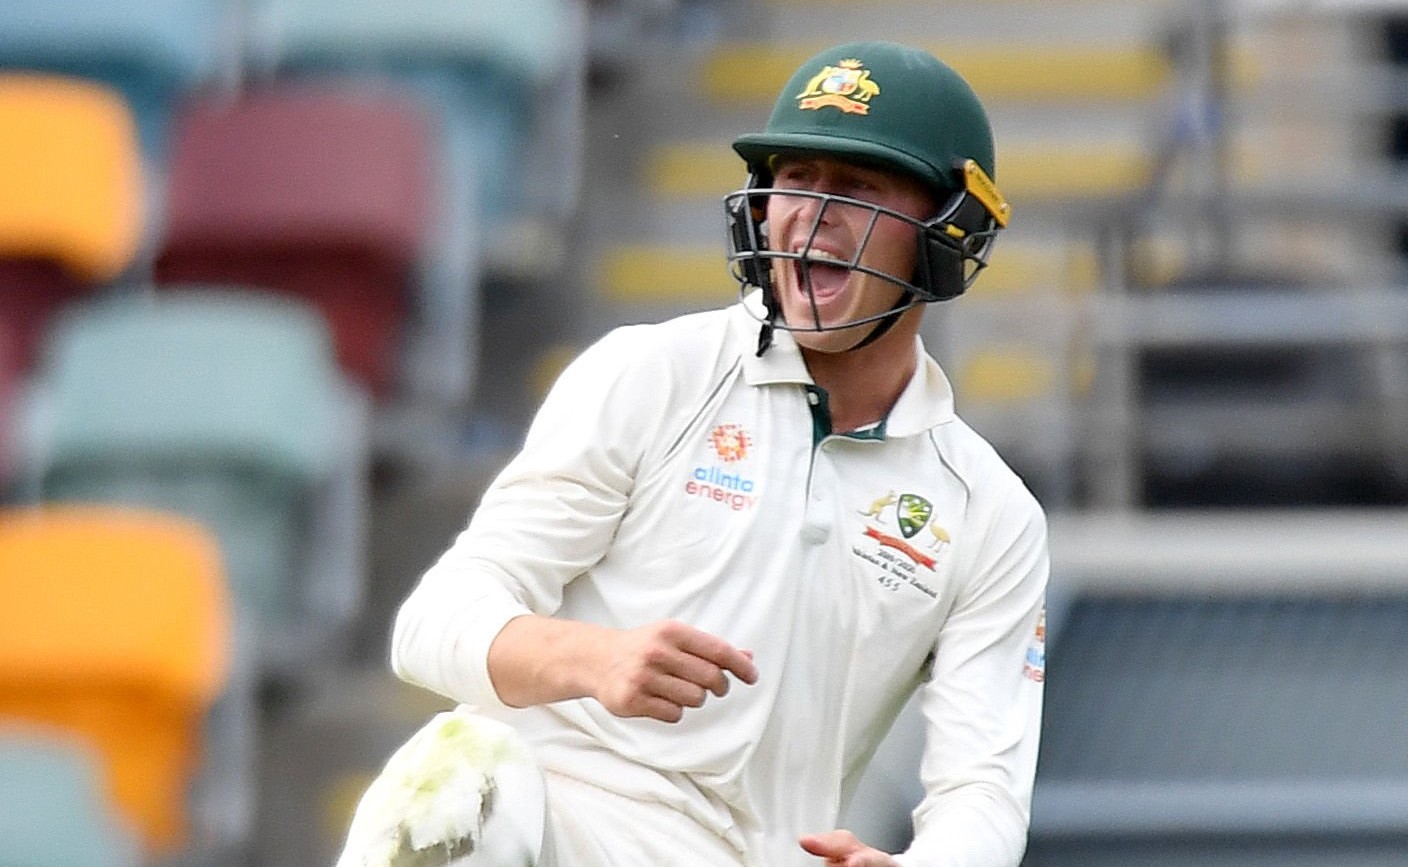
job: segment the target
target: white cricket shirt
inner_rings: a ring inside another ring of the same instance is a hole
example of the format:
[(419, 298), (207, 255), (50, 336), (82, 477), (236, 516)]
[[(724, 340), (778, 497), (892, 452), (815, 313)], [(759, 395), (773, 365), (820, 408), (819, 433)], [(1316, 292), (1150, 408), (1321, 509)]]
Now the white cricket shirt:
[[(927, 795), (915, 812), (916, 842), (900, 859), (906, 867), (1017, 865), (1024, 849), (1042, 709), (1040, 629), (1048, 567), (1044, 516), (1034, 498), (986, 442), (955, 416), (949, 382), (916, 339), (920, 365), (884, 423), (864, 433), (825, 436), (825, 394), (813, 385), (794, 341), (783, 331), (763, 358), (755, 357), (758, 322), (740, 305), (609, 333), (568, 367), (545, 400), (519, 453), (492, 484), (466, 530), (425, 576), (399, 612), (391, 651), (397, 674), (516, 725), (534, 743), (544, 766), (635, 798), (674, 806), (731, 842), (749, 867), (816, 866), (795, 841), (800, 834), (830, 831), (868, 760), (913, 689), (921, 689), (928, 739), (920, 773)], [(679, 724), (615, 717), (592, 699), (518, 710), (501, 704), (487, 675), (487, 648), (507, 620), (531, 611), (626, 628), (676, 618), (753, 652), (760, 679), (687, 711)]]

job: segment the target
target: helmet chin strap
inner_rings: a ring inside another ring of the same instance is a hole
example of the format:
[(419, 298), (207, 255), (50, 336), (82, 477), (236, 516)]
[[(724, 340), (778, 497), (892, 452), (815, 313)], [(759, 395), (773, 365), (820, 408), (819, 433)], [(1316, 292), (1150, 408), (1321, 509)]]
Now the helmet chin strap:
[[(871, 344), (886, 334), (912, 306), (907, 301), (908, 292), (902, 292), (897, 298), (887, 315), (878, 320), (870, 331), (855, 344), (841, 351), (842, 353), (853, 352)], [(780, 315), (780, 306), (770, 292), (764, 292), (763, 297), (767, 315), (760, 327), (756, 356), (760, 357), (771, 347), (776, 328), (774, 324), (775, 318)]]
[(774, 290), (770, 286), (764, 288), (762, 294), (766, 315), (761, 325), (756, 352), (756, 357), (760, 357), (772, 346), (775, 329), (774, 321), (781, 314), (780, 305), (775, 296)]
[(774, 327), (771, 321), (763, 321), (760, 329), (757, 347), (755, 355), (760, 358), (771, 346), (773, 342), (774, 331)]
[(877, 322), (867, 335), (854, 345), (842, 352), (853, 352), (871, 344), (888, 332), (911, 306), (907, 302), (907, 292), (902, 292), (892, 307), (889, 314)]

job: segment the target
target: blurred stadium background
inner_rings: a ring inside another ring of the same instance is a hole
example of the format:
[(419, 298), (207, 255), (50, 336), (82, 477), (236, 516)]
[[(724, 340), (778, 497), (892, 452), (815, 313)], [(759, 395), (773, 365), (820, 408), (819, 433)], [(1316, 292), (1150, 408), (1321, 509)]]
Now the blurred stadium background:
[[(1408, 863), (1408, 31), (1408, 1), (1349, 0), (2, 0), (0, 25), (0, 867), (331, 864), (355, 797), (384, 759), (442, 700), (393, 682), (384, 660), (395, 605), (462, 525), (563, 361), (611, 326), (729, 302), (719, 197), (744, 179), (726, 143), (762, 122), (788, 72), (824, 43), (892, 37), (928, 46), (967, 75), (990, 108), (999, 142), (998, 179), (1016, 211), (989, 270), (968, 297), (930, 312), (927, 340), (957, 383), (961, 412), (1001, 449), (1049, 507), (1053, 552), (1046, 729), (1027, 866), (1250, 865), (1357, 867)], [(851, 812), (852, 826), (880, 845), (903, 846), (915, 790), (915, 720), (906, 713), (878, 757)]]

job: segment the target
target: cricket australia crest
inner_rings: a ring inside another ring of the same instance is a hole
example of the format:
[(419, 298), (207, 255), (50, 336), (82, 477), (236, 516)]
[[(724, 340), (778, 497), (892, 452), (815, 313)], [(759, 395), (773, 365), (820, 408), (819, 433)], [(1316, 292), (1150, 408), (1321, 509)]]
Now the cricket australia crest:
[(865, 115), (869, 113), (871, 99), (880, 93), (880, 86), (870, 78), (870, 73), (858, 59), (844, 59), (835, 66), (826, 66), (815, 76), (809, 80), (803, 92), (797, 95), (799, 110), (818, 110), (825, 107), (834, 107), (846, 113)]
[(924, 498), (914, 494), (905, 493), (901, 495), (896, 506), (898, 526), (905, 540), (911, 538), (927, 525), (933, 511), (932, 504)]
[[(866, 518), (863, 528), (864, 541), (852, 546), (852, 554), (877, 568), (876, 580), (889, 591), (908, 586), (932, 598), (937, 597), (937, 588), (925, 574), (937, 571), (939, 557), (944, 546), (950, 542), (949, 533), (936, 521), (933, 503), (925, 497), (911, 493), (899, 493), (891, 490), (885, 494), (872, 500), (868, 507), (856, 511)], [(898, 534), (885, 529), (892, 520)]]

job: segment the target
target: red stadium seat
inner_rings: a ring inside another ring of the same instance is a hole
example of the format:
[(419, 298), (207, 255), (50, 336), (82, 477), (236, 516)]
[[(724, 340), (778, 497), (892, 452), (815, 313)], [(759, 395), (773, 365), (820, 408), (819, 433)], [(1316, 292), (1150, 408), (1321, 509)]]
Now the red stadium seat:
[(19, 360), (16, 342), (13, 336), (14, 331), (4, 314), (0, 314), (0, 493), (4, 492), (15, 466), (15, 462), (12, 453), (16, 412), (12, 404), (14, 390), (19, 374)]
[(395, 385), (399, 352), (428, 224), (432, 153), (431, 129), (413, 101), (394, 93), (331, 85), (256, 88), (234, 99), (216, 96), (195, 99), (178, 116), (172, 145), (166, 237), (155, 266), (158, 285), (201, 283), (250, 286), (300, 296), (317, 306), (331, 325), (341, 366), (377, 396), (385, 396)]

